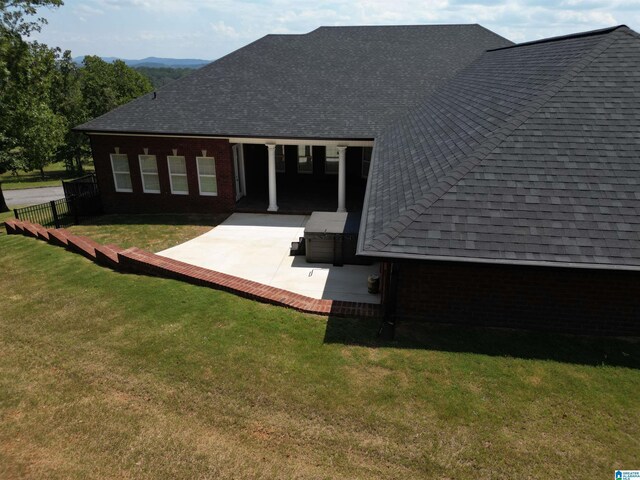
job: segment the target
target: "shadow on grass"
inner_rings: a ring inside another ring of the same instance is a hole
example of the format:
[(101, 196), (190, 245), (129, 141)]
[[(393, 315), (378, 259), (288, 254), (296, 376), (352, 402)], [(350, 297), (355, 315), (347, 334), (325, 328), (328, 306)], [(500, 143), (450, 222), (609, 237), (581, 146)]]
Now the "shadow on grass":
[(107, 214), (89, 218), (80, 223), (84, 226), (129, 225), (188, 225), (211, 226), (216, 226), (222, 222), (230, 215), (229, 213), (215, 214), (168, 214)]
[(380, 320), (329, 317), (324, 339), (324, 343), (337, 343), (358, 346), (433, 350), (437, 351), (467, 353), (525, 359), (548, 360), (559, 362), (595, 366), (615, 366), (640, 369), (640, 339), (626, 339), (606, 337), (588, 337), (492, 328), (480, 328), (446, 325), (439, 325), (415, 322), (400, 322), (396, 328), (395, 336), (392, 340), (377, 336), (380, 325)]

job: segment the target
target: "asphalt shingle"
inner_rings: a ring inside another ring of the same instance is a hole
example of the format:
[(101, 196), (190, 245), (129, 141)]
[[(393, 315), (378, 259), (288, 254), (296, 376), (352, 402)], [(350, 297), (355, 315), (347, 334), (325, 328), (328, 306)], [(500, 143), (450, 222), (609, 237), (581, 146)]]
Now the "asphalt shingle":
[(487, 49), (512, 45), (509, 41), (478, 25), (322, 27), (303, 35), (268, 35), (158, 90), (156, 99), (147, 95), (78, 127), (81, 131), (295, 138), (372, 139), (389, 120), (417, 102), (474, 60)]
[(376, 137), (359, 246), (360, 253), (415, 258), (445, 258), (503, 262), (565, 264), (594, 267), (640, 268), (640, 37), (625, 26), (607, 30), (487, 52), (474, 63)]

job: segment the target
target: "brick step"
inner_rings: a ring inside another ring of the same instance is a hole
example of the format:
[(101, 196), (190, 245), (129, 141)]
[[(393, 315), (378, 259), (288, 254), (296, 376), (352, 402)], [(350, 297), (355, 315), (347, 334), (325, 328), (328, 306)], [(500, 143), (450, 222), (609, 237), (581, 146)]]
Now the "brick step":
[(23, 222), (23, 234), (30, 237), (35, 238), (39, 237), (38, 236), (38, 232), (37, 227), (36, 225), (29, 222)]
[(120, 247), (113, 244), (107, 245), (102, 245), (95, 247), (96, 262), (105, 266), (116, 269), (119, 267), (119, 262), (118, 253), (124, 250)]
[(4, 222), (4, 224), (7, 235), (14, 235), (20, 233), (17, 231), (16, 220), (12, 219), (9, 219)]
[(14, 220), (14, 223), (16, 234), (23, 234), (24, 236), (24, 222), (20, 220)]
[(101, 245), (87, 237), (72, 235), (74, 234), (68, 234), (67, 239), (67, 248), (70, 250), (80, 254), (91, 260), (96, 261), (96, 255), (95, 250), (96, 246), (100, 246)]
[(65, 229), (48, 229), (49, 239), (48, 239), (49, 243), (57, 246), (66, 247), (68, 246), (68, 239), (71, 234)]
[(44, 241), (48, 241), (49, 239), (49, 234), (48, 229), (40, 225), (36, 225), (37, 238)]

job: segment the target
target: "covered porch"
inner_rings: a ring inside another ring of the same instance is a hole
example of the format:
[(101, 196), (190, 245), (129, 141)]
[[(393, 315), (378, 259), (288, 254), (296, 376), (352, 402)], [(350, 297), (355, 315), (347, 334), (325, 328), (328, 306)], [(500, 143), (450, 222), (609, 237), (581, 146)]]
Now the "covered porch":
[(347, 141), (263, 139), (230, 139), (233, 144), (234, 169), (236, 188), (236, 211), (254, 213), (286, 213), (309, 214), (314, 211), (358, 212), (362, 210), (373, 141)]

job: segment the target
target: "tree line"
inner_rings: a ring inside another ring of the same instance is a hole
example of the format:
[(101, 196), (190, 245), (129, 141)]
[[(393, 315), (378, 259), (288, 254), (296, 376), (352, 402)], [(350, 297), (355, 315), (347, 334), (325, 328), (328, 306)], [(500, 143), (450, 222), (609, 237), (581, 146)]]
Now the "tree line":
[(155, 90), (169, 83), (190, 73), (194, 72), (193, 68), (163, 67), (157, 67), (135, 66), (134, 69), (148, 78)]
[[(87, 136), (71, 129), (76, 126), (98, 116), (153, 90), (152, 84), (144, 75), (119, 60), (109, 64), (97, 56), (86, 56), (81, 65), (75, 63), (70, 52), (30, 40), (30, 35), (46, 24), (45, 18), (33, 18), (40, 7), (59, 7), (64, 3), (60, 0), (0, 0), (0, 173), (39, 170), (44, 177), (44, 167), (51, 162), (65, 161), (67, 169), (82, 172), (82, 160), (91, 154)], [(0, 186), (0, 211), (6, 211), (6, 207)]]

